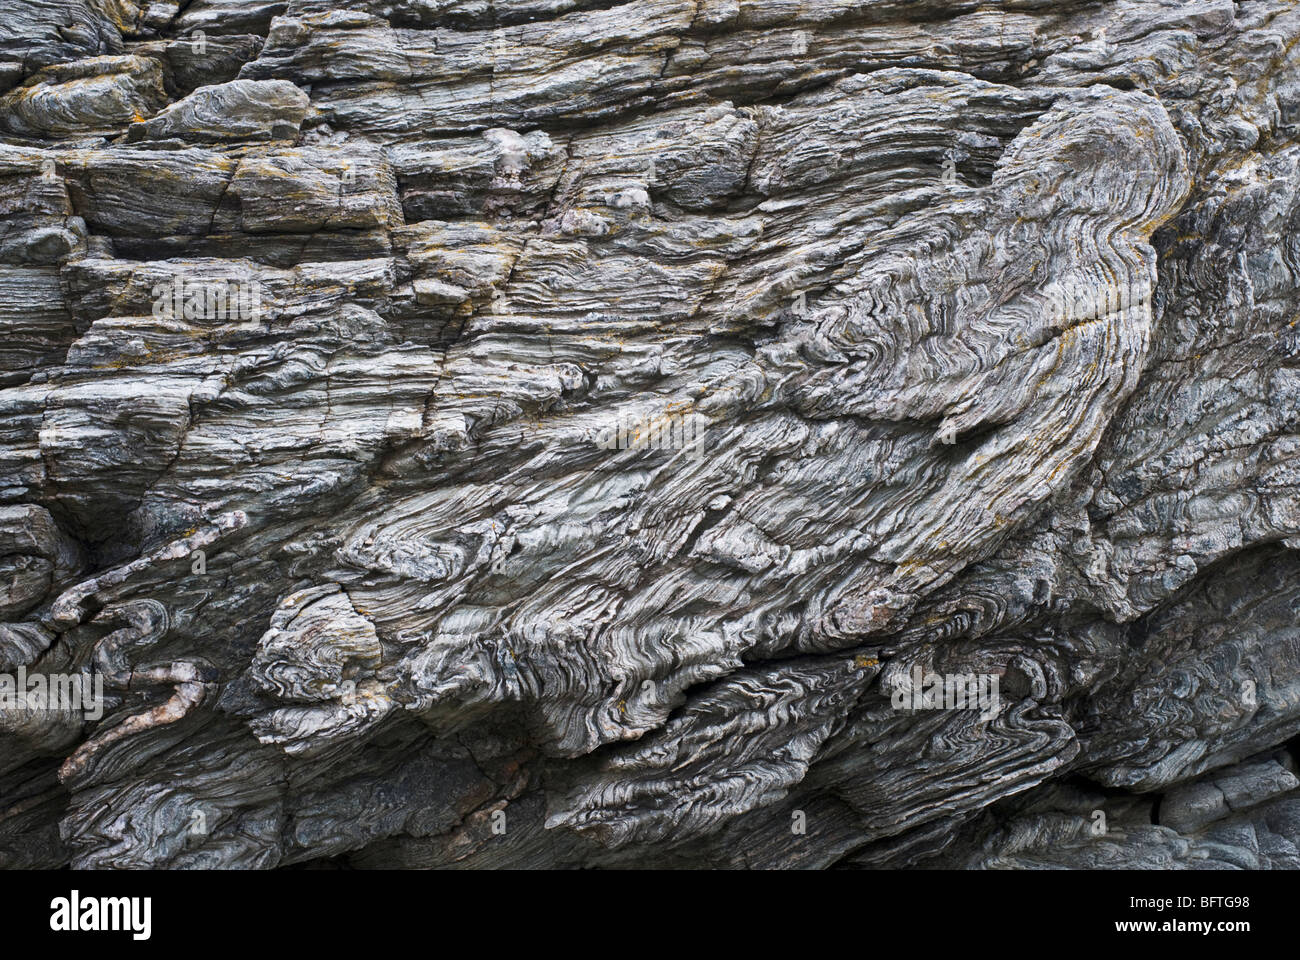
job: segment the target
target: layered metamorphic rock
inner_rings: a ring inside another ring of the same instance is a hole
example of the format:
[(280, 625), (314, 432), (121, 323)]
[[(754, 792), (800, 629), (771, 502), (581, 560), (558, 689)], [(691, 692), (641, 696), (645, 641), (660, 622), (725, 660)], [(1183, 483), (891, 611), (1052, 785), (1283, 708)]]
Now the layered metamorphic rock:
[(375, 867), (1300, 867), (1300, 3), (1295, 0), (493, 0), (149, 0), (7, 0), (0, 38), (0, 865), (10, 868)]

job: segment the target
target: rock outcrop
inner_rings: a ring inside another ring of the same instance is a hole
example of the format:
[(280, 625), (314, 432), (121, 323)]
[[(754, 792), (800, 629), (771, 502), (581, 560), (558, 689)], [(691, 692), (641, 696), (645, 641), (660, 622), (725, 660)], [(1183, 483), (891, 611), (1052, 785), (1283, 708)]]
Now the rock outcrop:
[[(1300, 867), (1300, 424), (1300, 6), (1295, 0), (864, 2), (498, 0), (492, 4), (53, 0), (23, 5), (0, 30), (0, 664), (12, 681), (0, 706), (0, 867), (160, 868), (343, 865), (362, 867)], [(45, 701), (23, 696), (19, 677), (47, 684)]]

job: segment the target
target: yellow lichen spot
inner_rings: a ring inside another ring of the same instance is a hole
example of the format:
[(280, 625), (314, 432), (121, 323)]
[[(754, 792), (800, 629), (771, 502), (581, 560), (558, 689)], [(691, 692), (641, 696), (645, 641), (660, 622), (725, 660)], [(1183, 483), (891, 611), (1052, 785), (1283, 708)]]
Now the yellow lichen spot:
[(854, 662), (855, 666), (859, 668), (866, 668), (878, 665), (879, 661), (873, 658), (869, 658), (863, 655), (859, 655), (855, 657)]

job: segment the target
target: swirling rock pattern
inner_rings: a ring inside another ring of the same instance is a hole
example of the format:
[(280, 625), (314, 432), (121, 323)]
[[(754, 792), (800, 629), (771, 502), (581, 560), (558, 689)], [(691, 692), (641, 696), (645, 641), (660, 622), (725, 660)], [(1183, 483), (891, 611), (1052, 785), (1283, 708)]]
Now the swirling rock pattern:
[(0, 701), (0, 867), (186, 868), (315, 865), (442, 867), (1297, 867), (1300, 844), (1300, 555), (1300, 7), (1293, 0), (1022, 3), (500, 0), (495, 4), (200, 0), (185, 4), (24, 3), (0, 36), (0, 671), (102, 683), (99, 713)]

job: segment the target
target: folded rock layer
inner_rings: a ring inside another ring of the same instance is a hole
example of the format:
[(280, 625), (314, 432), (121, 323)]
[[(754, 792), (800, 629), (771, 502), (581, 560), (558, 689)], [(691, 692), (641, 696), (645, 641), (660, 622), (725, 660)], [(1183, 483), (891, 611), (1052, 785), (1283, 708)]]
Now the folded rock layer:
[[(776, 3), (769, 0), (498, 1), (495, 5), (222, 0), (146, 4), (63, 1), (27, 6), (0, 36), (0, 607), (0, 866), (194, 869), (328, 864), (364, 867), (1290, 867), (1299, 866), (1300, 540), (1300, 6), (1292, 0)], [(40, 705), (16, 694), (18, 676), (64, 686)]]

